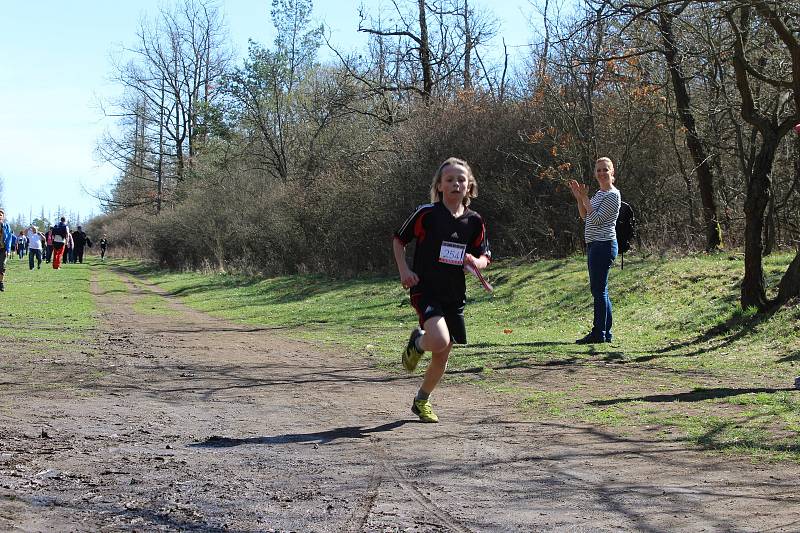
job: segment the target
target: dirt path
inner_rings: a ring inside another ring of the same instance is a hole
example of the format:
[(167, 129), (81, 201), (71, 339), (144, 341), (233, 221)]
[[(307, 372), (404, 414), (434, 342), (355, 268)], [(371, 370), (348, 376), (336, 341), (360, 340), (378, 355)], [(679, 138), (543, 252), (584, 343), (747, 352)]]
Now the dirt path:
[(676, 444), (640, 438), (624, 438), (594, 427), (525, 422), (503, 396), (494, 397), (468, 385), (445, 384), (434, 398), (442, 424), (418, 424), (408, 410), (419, 377), (376, 370), (367, 359), (282, 339), (281, 331), (232, 324), (198, 313), (169, 298), (170, 314), (138, 314), (132, 305), (150, 292), (127, 281), (128, 293), (105, 293), (93, 284), (102, 317), (95, 346), (72, 344), (33, 350), (25, 344), (4, 344), (0, 356), (0, 531), (448, 531), (800, 531), (799, 468), (793, 465), (752, 465), (745, 461), (705, 455)]

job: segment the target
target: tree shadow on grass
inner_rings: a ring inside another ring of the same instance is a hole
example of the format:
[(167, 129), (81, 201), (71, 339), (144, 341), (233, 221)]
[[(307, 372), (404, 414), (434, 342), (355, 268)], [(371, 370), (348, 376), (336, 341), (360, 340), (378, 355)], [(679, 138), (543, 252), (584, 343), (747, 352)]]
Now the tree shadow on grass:
[[(371, 434), (391, 431), (411, 422), (410, 420), (399, 420), (370, 428), (365, 428), (361, 426), (348, 426), (320, 432), (244, 438), (234, 438), (218, 436), (212, 436), (201, 442), (190, 444), (189, 447), (202, 448), (224, 448), (252, 444), (261, 444), (272, 445), (302, 443), (311, 443), (326, 444), (341, 439), (359, 439), (368, 438)], [(419, 423), (417, 420), (412, 422)]]
[(472, 343), (468, 345), (468, 348), (491, 348), (500, 347), (504, 348), (515, 347), (543, 347), (552, 346), (569, 345), (574, 344), (574, 342), (560, 341), (536, 341), (534, 342), (511, 343), (505, 344), (501, 344), (484, 342), (480, 343)]
[(726, 422), (715, 424), (705, 432), (698, 436), (687, 439), (706, 449), (715, 450), (730, 450), (755, 449), (773, 453), (779, 453), (800, 454), (800, 444), (786, 441), (780, 442), (765, 442), (759, 438), (738, 437), (736, 440), (725, 439), (725, 432), (731, 429), (735, 429), (739, 424), (734, 421), (726, 421)]
[[(484, 364), (480, 366), (455, 370), (448, 369), (448, 374), (459, 373), (479, 373), (485, 370), (541, 369), (593, 365), (598, 363), (617, 364), (625, 362), (625, 353), (621, 351), (610, 351), (600, 350), (592, 346), (585, 350), (581, 347), (572, 353), (565, 354), (561, 357), (553, 357), (553, 353), (546, 348), (557, 346), (575, 346), (574, 342), (568, 341), (538, 341), (503, 344), (487, 343), (481, 343), (471, 344), (465, 349), (450, 359), (456, 364), (460, 358), (474, 358), (479, 355)], [(492, 350), (484, 352), (481, 348)], [(537, 351), (536, 348), (545, 348)]]
[(796, 361), (800, 361), (800, 351), (793, 353), (779, 359), (778, 360), (779, 363), (783, 363)]
[[(679, 343), (673, 343), (665, 347), (654, 350), (649, 354), (631, 359), (630, 362), (639, 363), (661, 358), (677, 356), (684, 357), (692, 357), (729, 346), (738, 340), (742, 339), (752, 333), (757, 326), (768, 321), (775, 312), (771, 311), (749, 317), (736, 315), (714, 326), (705, 332), (695, 337)], [(709, 347), (698, 347), (697, 345), (715, 340), (719, 341)], [(682, 349), (696, 347), (694, 350), (680, 354), (674, 353)]]
[(625, 398), (620, 398), (604, 400), (597, 400), (589, 402), (590, 405), (597, 406), (602, 406), (641, 401), (644, 402), (663, 403), (680, 402), (695, 402), (713, 399), (718, 399), (747, 394), (760, 393), (773, 393), (789, 391), (794, 391), (794, 388), (730, 388), (723, 387), (719, 388), (696, 388), (689, 392), (653, 395)]
[(95, 296), (106, 296), (112, 294), (127, 294), (128, 292), (127, 288), (123, 289), (113, 289), (102, 291), (95, 293), (94, 292)]

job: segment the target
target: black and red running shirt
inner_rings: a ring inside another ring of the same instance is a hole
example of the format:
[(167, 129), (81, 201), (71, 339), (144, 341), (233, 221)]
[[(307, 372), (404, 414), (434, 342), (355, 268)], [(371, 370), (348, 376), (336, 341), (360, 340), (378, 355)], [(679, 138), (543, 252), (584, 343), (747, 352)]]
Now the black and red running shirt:
[(483, 219), (478, 213), (467, 208), (461, 216), (455, 218), (442, 202), (420, 205), (394, 235), (405, 246), (416, 238), (416, 245), (412, 269), (420, 279), (420, 283), (411, 289), (412, 294), (421, 293), (442, 303), (465, 303), (466, 288), (463, 267), (463, 253), (469, 253), (478, 259), (483, 255), (491, 257)]

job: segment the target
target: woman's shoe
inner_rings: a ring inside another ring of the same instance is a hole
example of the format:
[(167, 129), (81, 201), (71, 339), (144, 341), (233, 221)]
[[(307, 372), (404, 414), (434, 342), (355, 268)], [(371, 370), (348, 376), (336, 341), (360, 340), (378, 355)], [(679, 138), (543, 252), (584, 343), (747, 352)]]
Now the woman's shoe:
[(599, 336), (590, 333), (582, 338), (575, 341), (575, 344), (583, 345), (586, 344), (591, 344), (604, 343), (605, 339), (603, 337)]

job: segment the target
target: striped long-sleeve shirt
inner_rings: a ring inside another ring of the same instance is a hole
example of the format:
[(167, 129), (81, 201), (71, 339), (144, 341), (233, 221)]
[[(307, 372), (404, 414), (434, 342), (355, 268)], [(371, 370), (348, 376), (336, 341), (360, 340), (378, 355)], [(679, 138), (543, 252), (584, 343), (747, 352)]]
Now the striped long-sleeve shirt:
[(587, 214), (585, 221), (585, 242), (616, 240), (616, 235), (615, 226), (619, 214), (621, 202), (621, 196), (619, 190), (613, 187), (608, 191), (599, 190), (590, 200), (593, 209), (592, 213)]

